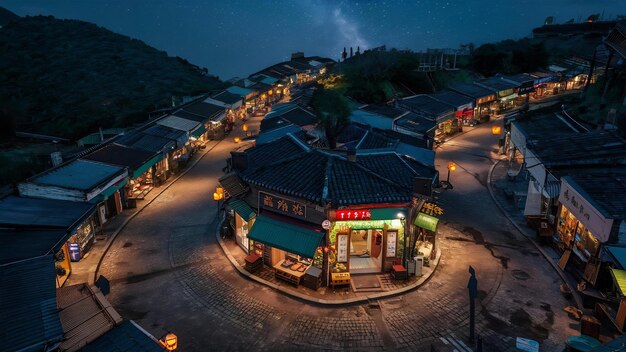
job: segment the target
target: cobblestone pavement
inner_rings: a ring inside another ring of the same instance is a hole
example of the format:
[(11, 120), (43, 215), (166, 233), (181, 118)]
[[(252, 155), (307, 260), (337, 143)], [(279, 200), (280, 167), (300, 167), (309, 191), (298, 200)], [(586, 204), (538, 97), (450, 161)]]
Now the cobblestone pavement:
[(454, 160), (460, 168), (452, 177), (455, 190), (441, 195), (440, 200), (446, 210), (440, 227), (438, 244), (442, 250), (442, 259), (433, 277), (420, 288), (404, 295), (360, 305), (333, 308), (311, 305), (285, 296), (266, 287), (242, 278), (232, 267), (215, 242), (216, 204), (210, 200), (226, 156), (235, 145), (227, 140), (223, 141), (194, 168), (128, 224), (113, 244), (101, 266), (101, 273), (111, 280), (111, 294), (107, 297), (125, 318), (133, 319), (158, 338), (173, 330), (179, 337), (181, 351), (240, 350), (278, 351), (307, 350), (341, 350), (372, 351), (383, 350), (430, 351), (430, 344), (451, 341), (462, 349), (468, 344), (468, 297), (466, 288), (469, 264), (476, 269), (479, 286), (479, 294), (476, 311), (476, 330), (484, 339), (484, 351), (514, 351), (514, 340), (517, 335), (541, 341), (543, 351), (562, 351), (564, 338), (575, 333), (576, 326), (561, 309), (571, 303), (562, 298), (558, 289), (559, 278), (529, 243), (508, 224), (486, 193), (486, 174), (493, 161), (490, 154), (494, 137), (487, 132), (489, 126), (481, 126), (469, 133), (456, 138), (439, 150), (437, 164), (446, 165), (448, 160)]

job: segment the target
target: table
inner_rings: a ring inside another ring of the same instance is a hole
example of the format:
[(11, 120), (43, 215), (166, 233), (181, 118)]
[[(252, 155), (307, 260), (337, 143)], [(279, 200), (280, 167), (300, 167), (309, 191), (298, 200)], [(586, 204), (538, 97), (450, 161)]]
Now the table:
[[(306, 269), (301, 272), (292, 270), (281, 265), (285, 260), (281, 260), (281, 261), (272, 267), (275, 269), (275, 278), (281, 279), (290, 283), (296, 286), (300, 284), (301, 278), (305, 275)], [(308, 268), (310, 265), (306, 267)]]

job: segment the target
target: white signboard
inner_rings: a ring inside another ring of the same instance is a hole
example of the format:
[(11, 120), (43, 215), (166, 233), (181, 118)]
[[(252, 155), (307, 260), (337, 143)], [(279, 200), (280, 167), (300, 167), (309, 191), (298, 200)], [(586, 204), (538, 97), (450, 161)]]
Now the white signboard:
[(387, 237), (386, 256), (389, 257), (395, 257), (396, 255), (397, 234), (397, 232), (395, 231), (388, 231), (387, 233)]
[(596, 209), (591, 204), (588, 200), (581, 196), (581, 195), (572, 184), (569, 183), (571, 179), (567, 176), (562, 178), (559, 200), (599, 241), (603, 243), (608, 241), (613, 223), (613, 219), (607, 219)]
[(337, 262), (342, 262), (344, 263), (348, 261), (348, 234), (337, 234)]

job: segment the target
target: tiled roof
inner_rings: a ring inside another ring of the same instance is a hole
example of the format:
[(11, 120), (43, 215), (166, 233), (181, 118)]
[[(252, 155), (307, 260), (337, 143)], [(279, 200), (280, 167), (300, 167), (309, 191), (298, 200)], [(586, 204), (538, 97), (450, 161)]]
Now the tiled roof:
[(352, 123), (347, 125), (338, 133), (336, 137), (337, 139), (337, 143), (346, 143), (356, 141), (360, 141), (363, 137), (369, 128), (367, 125), (363, 124)]
[(603, 164), (617, 164), (626, 165), (626, 141), (615, 133), (604, 131), (595, 131), (591, 132), (568, 135), (559, 138), (545, 139), (539, 140), (535, 142), (529, 141), (527, 145), (541, 160), (545, 164), (552, 167), (578, 165)]
[(236, 86), (232, 86), (226, 89), (226, 90), (231, 93), (239, 96), (243, 98), (244, 98), (248, 95), (254, 92), (253, 90)]
[(156, 153), (115, 144), (110, 144), (83, 157), (81, 159), (96, 161), (109, 164), (128, 167), (131, 171), (140, 167), (155, 156)]
[[(217, 105), (205, 102), (199, 102), (183, 107), (182, 110), (193, 114), (202, 116), (206, 118), (206, 119), (210, 119), (215, 116), (225, 112), (225, 108)], [(228, 94), (229, 97), (236, 97), (236, 95), (229, 93), (225, 91), (224, 94)], [(241, 97), (238, 99), (241, 100)]]
[(0, 266), (0, 317), (0, 327), (4, 341), (4, 349), (8, 348), (13, 351), (43, 351), (57, 345), (63, 339), (63, 331), (57, 310), (55, 278), (56, 274), (53, 255), (47, 255)]
[(547, 114), (545, 115), (535, 116), (531, 118), (519, 118), (512, 122), (526, 137), (529, 141), (542, 139), (549, 140), (579, 133), (577, 130), (572, 129), (572, 125), (568, 124), (562, 119), (555, 114)]
[(396, 146), (398, 142), (397, 140), (391, 139), (381, 134), (375, 132), (371, 130), (368, 130), (359, 142), (355, 146), (356, 149), (371, 149), (388, 148), (392, 148)]
[(301, 131), (300, 127), (289, 123), (285, 125), (274, 128), (267, 131), (263, 131), (257, 136), (255, 141), (257, 145), (265, 144), (274, 141), (283, 137), (289, 134), (293, 134)]
[(219, 178), (219, 182), (222, 187), (233, 197), (238, 196), (245, 193), (248, 189), (247, 185), (242, 181), (236, 173), (229, 173)]
[(67, 230), (73, 229), (88, 215), (92, 213), (95, 209), (95, 205), (87, 202), (76, 202), (60, 200), (44, 199), (10, 196), (0, 200), (0, 226), (11, 227), (52, 227)]
[[(373, 203), (406, 202), (410, 201), (412, 193), (412, 188), (406, 188), (395, 182), (382, 177), (356, 162), (348, 161), (343, 157), (316, 150), (312, 150), (277, 162), (271, 163), (257, 169), (244, 171), (242, 177), (245, 181), (287, 195), (305, 199), (314, 202), (330, 201), (338, 205)], [(406, 165), (403, 170), (394, 170), (399, 173), (408, 171)]]
[(260, 124), (260, 131), (262, 132), (266, 132), (271, 130), (293, 124), (286, 120), (281, 117), (277, 117), (273, 116), (273, 117), (263, 119)]
[(87, 191), (107, 181), (124, 172), (122, 168), (97, 162), (82, 160), (76, 160), (47, 172), (28, 181), (35, 183), (40, 184)]
[(303, 108), (299, 106), (297, 106), (292, 109), (282, 114), (281, 117), (286, 120), (294, 124), (299, 126), (314, 125), (318, 122), (318, 118), (314, 114)]
[(254, 147), (247, 149), (245, 152), (248, 158), (248, 167), (254, 169), (264, 166), (282, 159), (283, 158), (288, 158), (305, 152), (310, 149), (302, 142), (292, 135), (288, 135), (278, 139), (271, 143), (257, 145)]
[(534, 82), (535, 78), (529, 74), (525, 73), (519, 73), (521, 74), (509, 75), (500, 75), (498, 76), (506, 80), (518, 83), (516, 84), (521, 84), (530, 82)]
[(135, 325), (134, 321), (125, 321), (109, 331), (83, 348), (82, 352), (99, 352), (103, 351), (120, 352), (161, 352), (165, 349), (160, 345), (142, 329)]
[(567, 177), (573, 180), (586, 194), (590, 196), (589, 200), (598, 205), (609, 216), (616, 219), (626, 219), (626, 188), (626, 165), (619, 167), (609, 167), (585, 169), (574, 173), (569, 173)]
[(361, 154), (357, 153), (356, 162), (374, 173), (403, 186), (409, 189), (413, 188), (414, 177), (434, 178), (436, 172), (435, 168), (424, 165), (409, 157), (399, 155), (394, 152), (385, 152), (383, 153)]

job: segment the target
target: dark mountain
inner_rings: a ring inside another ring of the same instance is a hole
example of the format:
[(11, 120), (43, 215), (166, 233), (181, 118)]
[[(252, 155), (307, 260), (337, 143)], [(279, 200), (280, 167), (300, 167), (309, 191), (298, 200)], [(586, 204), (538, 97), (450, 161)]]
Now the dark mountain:
[(0, 27), (4, 26), (10, 22), (10, 21), (19, 19), (20, 17), (14, 13), (2, 7), (0, 7)]
[(171, 106), (172, 96), (196, 95), (224, 86), (217, 77), (208, 74), (207, 69), (198, 67), (179, 57), (170, 57), (166, 52), (155, 49), (138, 40), (118, 34), (90, 23), (74, 20), (60, 20), (49, 16), (21, 17), (0, 28), (0, 123), (6, 127), (16, 126), (20, 130), (71, 138), (79, 137), (100, 127), (126, 126), (147, 119), (147, 113), (157, 108)]

